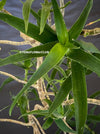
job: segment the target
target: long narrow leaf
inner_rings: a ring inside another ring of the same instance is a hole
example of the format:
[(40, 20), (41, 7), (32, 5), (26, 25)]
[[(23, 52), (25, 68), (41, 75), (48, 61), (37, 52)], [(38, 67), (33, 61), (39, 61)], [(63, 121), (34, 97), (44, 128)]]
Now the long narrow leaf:
[(66, 76), (66, 74), (64, 70), (59, 66), (55, 66), (55, 69), (59, 71), (65, 78)]
[(54, 16), (56, 29), (58, 39), (60, 43), (64, 45), (65, 43), (66, 45), (66, 43), (69, 39), (68, 34), (64, 20), (61, 13), (58, 5), (56, 0), (52, 0), (52, 3), (54, 12)]
[(86, 122), (87, 114), (87, 93), (86, 82), (85, 75), (85, 71), (84, 67), (80, 65), (80, 64), (73, 61), (72, 62), (71, 66), (72, 72), (72, 89), (74, 98), (75, 110), (76, 127), (77, 134), (83, 134), (85, 122)]
[(86, 117), (88, 118), (86, 119), (91, 121), (100, 123), (100, 115), (89, 115)]
[(10, 78), (8, 78), (4, 81), (3, 82), (0, 88), (0, 92), (4, 86), (9, 83), (13, 81), (13, 79), (9, 77)]
[(100, 90), (93, 93), (93, 94), (88, 97), (90, 98), (95, 98), (100, 96)]
[(64, 132), (72, 133), (76, 133), (76, 132), (67, 126), (62, 119), (58, 119), (57, 121), (55, 118), (55, 122), (58, 127)]
[(24, 116), (31, 115), (31, 114), (36, 115), (48, 116), (48, 110), (35, 110), (28, 112), (20, 116), (19, 119)]
[[(39, 26), (40, 28), (40, 22), (41, 18), (40, 17), (35, 11), (31, 9), (31, 13), (36, 19)], [(46, 22), (45, 26), (44, 30), (45, 29), (50, 32), (56, 35), (56, 33)]]
[(29, 80), (28, 82), (17, 95), (16, 98), (13, 102), (10, 109), (9, 113), (11, 116), (11, 113), (13, 109), (16, 104), (17, 101), (21, 96), (24, 92), (25, 91), (35, 82), (41, 77), (52, 69), (63, 57), (68, 50), (69, 52), (69, 49), (68, 48), (64, 46), (59, 43), (57, 43), (51, 50), (49, 54), (47, 56), (44, 61), (39, 68), (33, 75)]
[(96, 20), (91, 22), (85, 25), (85, 27), (89, 26), (100, 21), (100, 19), (98, 19)]
[(81, 64), (87, 68), (88, 69), (94, 72), (99, 76), (100, 76), (100, 59), (94, 56), (93, 55), (86, 52), (80, 49), (72, 49), (68, 54), (67, 53), (68, 57)]
[(86, 51), (92, 53), (99, 53), (100, 55), (100, 52), (92, 43), (83, 41), (82, 40), (78, 41), (79, 40), (74, 40), (75, 43)]
[(56, 42), (49, 42), (51, 43), (46, 43), (46, 44), (31, 48), (24, 51), (20, 51), (19, 53), (6, 57), (8, 58), (0, 59), (0, 66), (2, 66), (15, 63), (17, 62), (26, 60), (31, 58), (45, 56), (49, 53), (46, 52), (50, 51), (50, 49), (54, 46)]
[(54, 100), (49, 109), (49, 114), (52, 114), (54, 110), (55, 111), (60, 104), (61, 106), (61, 104), (66, 98), (68, 94), (72, 87), (71, 78), (70, 76), (67, 78), (66, 79), (63, 83), (60, 89), (59, 90), (59, 91)]
[(44, 130), (48, 129), (52, 124), (53, 123), (53, 119), (52, 118), (48, 118), (45, 122), (42, 127)]
[(74, 104), (70, 104), (72, 105), (69, 105), (66, 113), (65, 112), (66, 120), (69, 121), (75, 114), (75, 108)]
[(93, 4), (93, 0), (88, 0), (87, 4), (84, 9), (80, 16), (75, 23), (71, 28), (69, 32), (69, 36), (71, 42), (72, 39), (77, 39), (77, 38), (80, 34), (85, 24), (91, 9)]
[[(31, 23), (30, 24), (29, 22), (28, 27), (27, 35), (37, 40), (42, 43), (52, 42), (53, 41), (57, 41), (57, 36), (53, 33), (45, 29), (43, 33), (40, 35), (39, 36), (40, 30), (41, 29), (37, 26)], [(25, 31), (25, 27), (24, 20), (21, 19), (14, 16), (3, 13), (0, 13), (0, 20), (1, 20), (7, 23), (18, 30), (26, 34)]]
[(0, 0), (0, 9), (1, 11), (4, 7), (6, 3), (6, 0), (2, 0), (1, 2)]
[(31, 11), (31, 13), (35, 18), (36, 19), (38, 24), (40, 24), (40, 17), (31, 7), (30, 13)]
[[(20, 109), (20, 111), (22, 115), (26, 113), (27, 113), (27, 98), (24, 94), (19, 100), (18, 102), (18, 106)], [(24, 118), (25, 122), (28, 122), (28, 117), (26, 116), (22, 117)]]
[(25, 24), (25, 31), (27, 34), (29, 20), (30, 11), (33, 0), (26, 0), (23, 4), (23, 16)]
[(51, 7), (51, 3), (50, 3), (47, 1), (46, 0), (44, 4), (42, 4), (41, 18), (40, 25), (40, 34), (43, 32), (45, 25), (47, 21), (48, 15), (49, 17)]

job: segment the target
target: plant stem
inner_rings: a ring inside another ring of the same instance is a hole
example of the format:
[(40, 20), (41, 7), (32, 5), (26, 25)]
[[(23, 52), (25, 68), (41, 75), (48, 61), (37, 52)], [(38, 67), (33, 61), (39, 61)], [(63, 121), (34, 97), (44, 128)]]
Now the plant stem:
[(25, 41), (19, 42), (6, 40), (0, 40), (0, 44), (7, 44), (16, 46), (25, 45), (29, 45), (33, 46), (29, 41)]
[[(13, 75), (3, 71), (0, 71), (0, 74), (10, 77), (16, 81), (20, 83), (27, 84), (27, 81), (24, 81), (19, 79)], [(30, 85), (35, 88), (36, 88), (38, 87), (34, 84), (35, 85)]]
[[(60, 4), (60, 7), (65, 7), (64, 6), (64, 0), (59, 0)], [(63, 16), (64, 16), (65, 10), (64, 8), (60, 9)]]
[[(44, 130), (42, 128), (38, 120), (32, 115), (31, 114), (32, 119), (31, 117), (31, 122), (27, 123), (26, 123), (19, 121), (11, 119), (2, 119), (4, 118), (0, 119), (0, 122), (5, 122), (14, 123), (20, 125), (30, 127), (28, 126), (34, 127), (34, 121), (33, 121), (34, 119), (36, 123), (40, 129), (42, 133), (43, 134), (45, 134)], [(39, 134), (39, 133), (38, 132), (38, 134)]]
[(26, 127), (31, 126), (31, 123), (26, 123), (19, 121), (11, 119), (0, 119), (0, 122), (6, 122), (18, 124), (24, 126), (28, 126)]
[[(100, 105), (100, 100), (95, 99), (87, 98), (87, 103), (89, 104)], [(70, 105), (74, 103), (74, 99), (69, 99), (71, 100), (68, 100), (64, 102), (63, 101), (63, 105)]]
[(28, 69), (25, 69), (25, 77), (24, 81), (27, 81), (28, 80), (27, 76), (28, 78)]
[(92, 29), (83, 29), (81, 33), (81, 35), (83, 35), (85, 37), (90, 36), (94, 36), (100, 34), (100, 28), (96, 28)]

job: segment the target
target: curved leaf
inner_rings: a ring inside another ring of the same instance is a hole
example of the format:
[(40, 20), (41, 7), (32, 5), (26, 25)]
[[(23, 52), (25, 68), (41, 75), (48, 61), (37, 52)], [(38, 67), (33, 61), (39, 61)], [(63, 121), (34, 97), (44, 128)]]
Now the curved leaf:
[(88, 118), (86, 119), (91, 121), (100, 123), (100, 115), (89, 115), (86, 117)]
[(80, 49), (71, 49), (73, 50), (69, 50), (71, 51), (67, 53), (68, 57), (81, 64), (87, 68), (88, 69), (94, 72), (99, 76), (100, 76), (100, 59), (96, 57), (91, 54), (84, 51)]
[(61, 44), (65, 45), (66, 43), (69, 39), (68, 34), (64, 20), (59, 8), (59, 7), (56, 0), (52, 0), (52, 3), (54, 12), (54, 16), (56, 29), (58, 39)]
[(21, 97), (24, 92), (25, 91), (35, 82), (45, 74), (51, 70), (63, 57), (68, 50), (69, 52), (69, 48), (68, 48), (64, 46), (59, 43), (57, 43), (51, 50), (49, 54), (47, 56), (44, 61), (39, 68), (28, 81), (28, 82), (17, 95), (15, 100), (13, 102), (10, 108), (9, 114), (10, 116), (13, 109), (16, 104), (16, 103), (20, 97)]
[(83, 41), (82, 40), (78, 41), (79, 40), (74, 40), (74, 41), (76, 45), (81, 47), (82, 48), (86, 51), (92, 53), (99, 53), (100, 55), (100, 50), (95, 47), (92, 43)]
[(44, 130), (48, 129), (52, 124), (53, 123), (53, 119), (52, 118), (48, 118), (45, 122), (42, 127)]
[(10, 78), (8, 78), (4, 81), (3, 82), (0, 88), (0, 92), (4, 86), (9, 83), (13, 81), (13, 79), (9, 77)]
[[(18, 101), (18, 106), (20, 109), (21, 114), (23, 114), (27, 113), (27, 98), (24, 94)], [(24, 118), (25, 122), (28, 122), (28, 117), (26, 116), (22, 117)]]
[(69, 31), (69, 35), (70, 41), (73, 39), (77, 39), (77, 38), (80, 34), (85, 24), (91, 9), (93, 4), (93, 0), (88, 0), (87, 4), (82, 12), (80, 16), (75, 23), (71, 28)]
[(86, 23), (86, 27), (95, 23), (99, 22), (100, 20), (100, 19), (98, 19), (96, 20), (91, 22), (87, 24)]
[(72, 72), (72, 89), (74, 98), (75, 110), (76, 127), (77, 134), (83, 134), (84, 128), (85, 123), (87, 118), (87, 93), (86, 82), (85, 75), (85, 71), (84, 67), (80, 65), (80, 64), (73, 61), (72, 62), (71, 66)]
[(46, 44), (31, 48), (24, 51), (19, 51), (19, 53), (6, 57), (8, 58), (0, 59), (0, 66), (3, 66), (8, 64), (12, 64), (17, 62), (26, 60), (31, 58), (45, 56), (49, 53), (46, 52), (50, 51), (50, 49), (54, 46), (56, 42), (49, 42), (51, 43), (46, 43)]
[(72, 105), (69, 105), (67, 110), (65, 114), (66, 117), (66, 121), (69, 121), (74, 115), (75, 117), (75, 109), (74, 104), (70, 104)]
[(65, 77), (67, 76), (64, 70), (59, 66), (55, 66), (54, 68), (58, 71)]
[(94, 92), (91, 96), (90, 94), (89, 98), (95, 98), (100, 96), (100, 91), (98, 91)]
[(48, 110), (35, 110), (28, 112), (20, 116), (19, 119), (24, 116), (31, 115), (31, 114), (36, 115), (48, 116)]
[[(30, 24), (29, 22), (28, 27), (27, 35), (33, 38), (42, 43), (46, 43), (54, 41), (57, 41), (57, 36), (52, 32), (45, 29), (41, 35), (39, 35), (40, 31), (40, 28), (37, 26), (31, 23)], [(4, 21), (5, 22), (15, 28), (19, 31), (20, 31), (26, 34), (25, 31), (25, 27), (24, 20), (23, 20), (19, 18), (8, 14), (2, 13), (0, 13), (0, 20)]]
[(64, 123), (62, 119), (58, 119), (56, 120), (55, 118), (55, 122), (58, 127), (64, 132), (73, 133), (77, 133), (75, 131), (70, 128)]
[(55, 98), (49, 109), (49, 114), (51, 114), (56, 110), (59, 105), (61, 105), (61, 104), (66, 98), (68, 94), (72, 87), (71, 78), (70, 76), (67, 78), (66, 79), (61, 86), (61, 88), (60, 88), (58, 93)]

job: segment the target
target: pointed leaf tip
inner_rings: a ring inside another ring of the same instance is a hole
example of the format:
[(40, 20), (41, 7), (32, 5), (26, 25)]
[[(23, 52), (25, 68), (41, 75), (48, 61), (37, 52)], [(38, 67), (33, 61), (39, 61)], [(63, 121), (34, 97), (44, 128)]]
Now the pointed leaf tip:
[(41, 35), (45, 27), (47, 19), (49, 15), (51, 7), (52, 4), (47, 2), (43, 3), (42, 6), (41, 16), (40, 27), (40, 33)]
[(73, 39), (77, 39), (81, 32), (85, 24), (91, 9), (93, 4), (93, 0), (88, 0), (88, 1), (86, 5), (81, 14), (77, 20), (74, 24), (69, 31), (69, 38), (71, 42), (72, 40)]
[(68, 42), (69, 38), (67, 28), (66, 30), (66, 25), (64, 21), (63, 17), (60, 11), (60, 9), (58, 5), (56, 0), (52, 0), (52, 2), (54, 13), (54, 17), (56, 29), (57, 36), (59, 41), (62, 45), (64, 45)]
[(1, 2), (0, 0), (0, 9), (1, 11), (4, 7), (6, 3), (6, 0), (2, 0)]
[(28, 29), (29, 18), (30, 12), (31, 7), (32, 3), (34, 0), (26, 0), (23, 4), (23, 16), (25, 24), (25, 33), (27, 33)]

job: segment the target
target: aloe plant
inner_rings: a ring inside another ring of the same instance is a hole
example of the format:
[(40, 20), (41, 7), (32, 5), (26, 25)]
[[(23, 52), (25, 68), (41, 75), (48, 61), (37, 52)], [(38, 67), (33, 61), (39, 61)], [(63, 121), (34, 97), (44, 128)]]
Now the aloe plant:
[[(56, 0), (52, 0), (49, 3), (48, 0), (44, 0), (44, 2), (42, 5), (42, 10), (41, 8), (37, 14), (31, 7), (33, 0), (26, 0), (23, 4), (23, 16), (24, 20), (9, 14), (4, 13), (0, 12), (0, 20), (1, 20), (7, 23), (18, 30), (18, 31), (23, 33), (35, 41), (40, 41), (41, 45), (28, 49), (23, 52), (19, 51), (15, 54), (9, 56), (3, 59), (0, 59), (0, 66), (11, 64), (22, 67), (25, 71), (25, 77), (23, 82), (26, 83), (20, 91), (14, 98), (9, 110), (9, 115), (11, 116), (13, 110), (16, 104), (19, 107), (22, 115), (21, 115), (27, 123), (29, 121), (26, 126), (28, 126), (30, 123), (32, 127), (33, 125), (29, 117), (30, 116), (36, 121), (34, 115), (39, 115), (43, 116), (46, 120), (42, 128), (44, 129), (40, 128), (42, 133), (51, 126), (54, 121), (58, 127), (61, 131), (70, 133), (83, 134), (86, 126), (87, 119), (92, 120), (97, 120), (97, 117), (88, 115), (87, 110), (88, 112), (87, 91), (86, 78), (86, 73), (89, 69), (91, 73), (94, 72), (100, 77), (100, 60), (99, 56), (100, 52), (92, 43), (88, 43), (84, 41), (77, 40), (83, 29), (91, 9), (93, 4), (93, 0), (88, 0), (88, 1), (80, 16), (68, 31), (60, 10), (60, 8)], [(37, 99), (41, 100), (43, 107), (41, 106), (39, 110), (37, 109), (30, 111), (29, 104), (30, 100), (28, 95), (30, 92), (35, 94)], [(47, 24), (47, 19), (49, 15), (53, 10), (56, 32)], [(40, 56), (44, 57), (44, 61), (42, 63), (34, 73), (32, 66), (36, 67), (35, 58), (42, 57)], [(29, 16), (31, 12), (37, 21), (37, 25), (29, 23)], [(4, 81), (0, 89), (8, 83), (12, 81), (16, 78), (9, 75), (10, 78)], [(46, 87), (45, 91), (40, 92), (39, 87), (41, 84), (41, 78), (42, 80), (42, 84), (47, 86)], [(49, 96), (48, 87), (52, 92), (53, 97), (54, 95), (54, 100), (52, 101)], [(71, 128), (72, 117), (76, 118), (75, 119), (75, 130), (73, 127)], [(60, 67), (63, 63), (66, 67), (66, 70)], [(47, 85), (45, 84), (44, 80), (47, 80)], [(67, 106), (68, 101), (72, 103)], [(4, 6), (4, 1), (0, 7)], [(28, 80), (28, 75), (32, 76)], [(67, 64), (64, 62), (67, 58)], [(58, 72), (58, 78), (55, 77)], [(42, 100), (41, 93), (44, 97)], [(21, 80), (19, 77), (17, 80)], [(35, 132), (35, 128), (33, 126), (34, 130)], [(2, 74), (6, 73), (1, 72)], [(38, 126), (38, 123), (35, 124)], [(31, 71), (31, 73), (28, 72)]]

